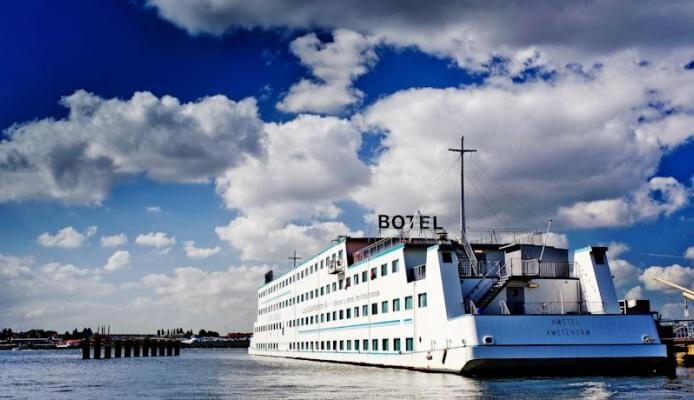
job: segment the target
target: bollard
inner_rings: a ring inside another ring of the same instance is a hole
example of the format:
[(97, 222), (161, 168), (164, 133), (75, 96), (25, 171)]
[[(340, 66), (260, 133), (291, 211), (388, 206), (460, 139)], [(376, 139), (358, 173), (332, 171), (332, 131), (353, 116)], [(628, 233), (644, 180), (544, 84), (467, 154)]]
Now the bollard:
[(177, 339), (174, 343), (174, 355), (176, 356), (180, 356), (181, 348), (181, 342), (178, 340)]
[(81, 342), (82, 354), (82, 358), (85, 359), (90, 359), (90, 343), (89, 339), (83, 339)]
[(147, 338), (145, 338), (142, 343), (142, 355), (143, 357), (147, 357), (149, 356), (150, 340)]
[(125, 340), (125, 352), (124, 356), (128, 358), (131, 357), (131, 352), (132, 342), (130, 339), (126, 339), (128, 340)]
[(115, 358), (121, 358), (121, 352), (122, 348), (121, 344), (121, 340), (115, 340), (114, 343)]
[(110, 359), (111, 357), (112, 344), (110, 338), (107, 338), (104, 343), (104, 358), (106, 359)]
[(173, 354), (173, 342), (169, 340), (166, 344), (166, 355), (168, 356), (172, 356)]
[(94, 354), (93, 358), (96, 359), (100, 359), (101, 357), (101, 339), (97, 334), (94, 339)]
[(139, 340), (135, 340), (133, 345), (134, 347), (134, 357), (140, 357), (140, 342)]

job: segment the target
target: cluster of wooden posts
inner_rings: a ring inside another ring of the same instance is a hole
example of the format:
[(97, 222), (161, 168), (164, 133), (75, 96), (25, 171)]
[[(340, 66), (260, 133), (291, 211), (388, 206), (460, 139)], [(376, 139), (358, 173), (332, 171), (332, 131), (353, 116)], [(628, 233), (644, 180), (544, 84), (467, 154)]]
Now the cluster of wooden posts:
[(117, 358), (126, 357), (138, 357), (179, 356), (181, 349), (181, 342), (173, 339), (152, 339), (148, 338), (138, 339), (127, 339), (123, 340), (106, 337), (96, 336), (90, 339), (86, 339), (81, 342), (82, 354), (82, 359), (90, 359), (91, 351), (93, 348), (93, 359), (103, 359)]

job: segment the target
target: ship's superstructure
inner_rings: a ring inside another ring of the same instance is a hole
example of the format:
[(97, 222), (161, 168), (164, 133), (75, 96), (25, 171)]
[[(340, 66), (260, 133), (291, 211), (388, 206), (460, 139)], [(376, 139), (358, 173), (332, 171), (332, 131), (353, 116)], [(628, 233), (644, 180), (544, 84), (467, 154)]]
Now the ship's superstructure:
[(546, 236), (521, 232), (477, 231), (465, 229), (463, 216), (461, 240), (450, 240), (436, 231), (430, 237), (338, 238), (329, 246), (278, 278), (265, 283), (257, 292), (258, 309), (249, 354), (466, 373), (595, 373), (652, 372), (660, 368), (666, 359), (666, 348), (660, 341), (652, 315), (621, 315), (606, 255), (607, 247), (591, 246), (575, 251), (570, 261), (568, 250), (544, 245)]

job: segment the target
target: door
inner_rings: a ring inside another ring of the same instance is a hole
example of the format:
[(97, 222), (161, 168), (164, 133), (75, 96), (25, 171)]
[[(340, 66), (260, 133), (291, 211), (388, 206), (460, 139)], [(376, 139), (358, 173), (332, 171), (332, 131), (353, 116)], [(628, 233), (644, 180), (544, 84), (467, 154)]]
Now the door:
[(507, 292), (507, 305), (511, 314), (524, 314), (524, 287), (507, 287), (506, 294)]

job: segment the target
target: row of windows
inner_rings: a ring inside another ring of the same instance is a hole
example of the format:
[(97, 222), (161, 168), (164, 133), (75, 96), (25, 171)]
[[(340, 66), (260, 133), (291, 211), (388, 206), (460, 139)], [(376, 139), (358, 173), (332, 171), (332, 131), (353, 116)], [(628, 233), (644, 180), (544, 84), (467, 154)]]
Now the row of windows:
[(338, 260), (343, 260), (343, 250), (339, 250), (338, 252), (324, 258), (295, 273), (260, 292), (258, 296), (260, 299), (292, 283), (310, 275)]
[(256, 343), (255, 345), (256, 349), (265, 350), (277, 350), (279, 346), (278, 347), (278, 343)]
[[(401, 338), (384, 338), (380, 339), (367, 339), (315, 341), (295, 342), (289, 343), (290, 350), (303, 351), (380, 351), (387, 352), (391, 351), (398, 352), (402, 352), (402, 342)], [(410, 352), (414, 350), (414, 342), (412, 336), (405, 339), (405, 351)]]
[[(372, 303), (370, 309), (368, 303), (358, 307), (348, 308), (319, 314), (288, 321), (288, 327), (296, 327), (340, 320), (360, 317), (360, 310), (362, 318), (368, 316), (369, 312), (373, 315), (380, 313), (396, 312), (401, 310), (401, 303), (399, 297), (390, 301), (386, 300), (379, 303)], [(418, 296), (418, 307), (422, 308), (427, 306), (427, 293), (420, 293)], [(413, 308), (413, 296), (406, 296), (404, 299), (404, 310), (410, 310)]]
[[(262, 315), (271, 312), (329, 294), (338, 290), (346, 289), (351, 286), (355, 286), (360, 283), (366, 283), (368, 279), (373, 280), (379, 278), (379, 269), (375, 267), (368, 271), (362, 271), (361, 274), (355, 274), (342, 280), (337, 281), (296, 296), (262, 308), (258, 309), (258, 315)], [(399, 260), (393, 260), (390, 266), (390, 273), (396, 273), (399, 271)], [(385, 263), (380, 266), (380, 277), (388, 275), (389, 271), (389, 265)]]

